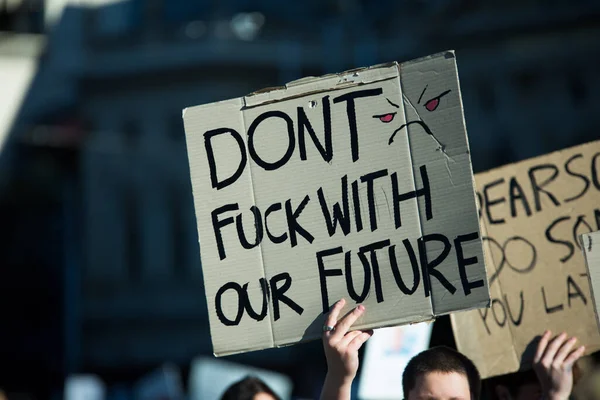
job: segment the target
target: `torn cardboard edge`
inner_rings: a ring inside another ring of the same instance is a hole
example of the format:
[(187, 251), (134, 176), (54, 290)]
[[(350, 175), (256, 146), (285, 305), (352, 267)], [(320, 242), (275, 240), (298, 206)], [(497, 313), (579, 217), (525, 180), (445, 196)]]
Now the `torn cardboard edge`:
[[(271, 347), (276, 346), (277, 342), (275, 336), (274, 322), (273, 312), (267, 312), (269, 318), (268, 320), (271, 339)], [(267, 275), (265, 267), (264, 258), (263, 243), (261, 242), (258, 246), (259, 251), (260, 255), (260, 260), (262, 276), (266, 281)], [(252, 169), (249, 165), (248, 171), (249, 177), (251, 183), (250, 187), (252, 198), (252, 204), (257, 204), (256, 199), (255, 190), (254, 177), (252, 173)], [(247, 126), (246, 117), (244, 112), (241, 112), (244, 130), (245, 132)], [(267, 308), (272, 305), (268, 304)]]
[[(508, 327), (510, 334), (510, 353), (513, 358), (514, 362), (520, 366), (519, 370), (524, 368), (526, 369), (528, 365), (519, 358), (515, 341), (515, 333), (514, 328), (510, 323)], [(495, 273), (499, 273), (498, 272), (497, 266), (498, 264), (494, 256), (494, 253), (491, 249), (491, 243), (486, 241), (483, 245), (484, 258), (488, 253), (492, 262)], [(487, 237), (488, 235), (488, 224), (485, 223), (485, 220), (480, 220), (480, 232), (483, 231)], [(502, 287), (502, 284), (498, 278), (496, 283), (500, 289), (500, 293), (504, 294), (505, 293)], [(488, 310), (491, 306), (491, 299), (488, 305)], [(488, 281), (490, 286), (494, 283)], [(486, 273), (488, 267), (486, 263)], [(474, 177), (475, 180), (475, 174)]]
[[(431, 317), (427, 316), (422, 319), (413, 320), (408, 323), (400, 323), (397, 321), (391, 321), (385, 324), (377, 324), (377, 328), (371, 328), (370, 325), (357, 325), (352, 327), (351, 331), (370, 329), (379, 329), (400, 326), (404, 326), (422, 323), (430, 324), (435, 322), (438, 317), (452, 314), (458, 312), (463, 312), (476, 310), (482, 308), (479, 304), (474, 306), (457, 311), (450, 311), (438, 314), (435, 314)], [(322, 335), (316, 335), (314, 336), (309, 336), (305, 337), (300, 340), (287, 343), (279, 343), (273, 342), (274, 344), (272, 348), (283, 348), (292, 346), (297, 344), (311, 342), (320, 339)], [(227, 352), (218, 352), (220, 353), (213, 352), (213, 355), (218, 358), (231, 355), (240, 354), (252, 351), (261, 351), (251, 347), (243, 349), (236, 349), (235, 351)], [(432, 306), (432, 313), (433, 311), (433, 304)], [(488, 302), (488, 308), (489, 306), (489, 300)]]
[[(316, 77), (312, 76), (298, 79), (281, 86), (270, 87), (258, 90), (241, 97), (244, 102), (241, 110), (253, 107), (302, 97), (307, 97), (327, 91), (340, 90), (352, 87), (395, 78), (399, 75), (401, 67), (441, 57), (455, 58), (455, 50), (449, 50), (401, 63), (395, 62), (382, 63), (373, 66), (351, 69), (340, 73), (328, 74)], [(209, 105), (215, 107), (240, 98), (236, 98), (195, 106), (187, 107), (182, 110), (182, 117), (184, 117), (188, 109), (193, 109), (197, 107), (205, 107)], [(315, 85), (319, 85), (316, 89), (309, 92), (301, 90), (307, 85)], [(367, 80), (362, 76), (367, 73)]]
[[(366, 325), (365, 326), (357, 325), (352, 327), (351, 331), (371, 329), (376, 329), (410, 325), (421, 323), (425, 323), (429, 324), (436, 321), (435, 315), (433, 318), (427, 317), (424, 319), (414, 320), (408, 323), (401, 323), (392, 321), (388, 324), (380, 325), (379, 323), (376, 328), (372, 328)], [(319, 334), (314, 336), (305, 336), (300, 340), (283, 343), (276, 343), (269, 349), (278, 348), (284, 348), (321, 339), (323, 335)], [(233, 351), (217, 352), (219, 353), (213, 351), (213, 356), (217, 358), (240, 354), (257, 351), (266, 350), (249, 347), (242, 349), (237, 349)]]
[[(401, 104), (405, 122), (406, 124), (407, 118), (406, 101), (405, 88), (402, 82), (400, 69), (397, 65), (397, 70), (395, 78), (400, 91), (402, 103)], [(415, 165), (413, 158), (412, 151), (413, 150), (410, 138), (410, 134), (408, 134), (407, 139), (409, 151), (409, 160), (411, 168), (412, 177), (411, 181), (414, 188), (417, 188)], [(432, 316), (427, 320), (435, 320), (436, 316), (434, 308), (434, 303), (433, 298), (434, 294), (432, 289), (431, 294), (428, 298), (429, 308)], [(419, 229), (418, 234), (421, 238), (423, 235), (423, 222), (421, 210), (418, 204), (417, 205), (416, 210), (419, 223)], [(412, 126), (407, 126), (406, 128), (409, 133), (412, 129)], [(415, 111), (415, 112), (420, 120), (422, 121), (422, 116)], [(473, 186), (473, 194), (475, 190)]]

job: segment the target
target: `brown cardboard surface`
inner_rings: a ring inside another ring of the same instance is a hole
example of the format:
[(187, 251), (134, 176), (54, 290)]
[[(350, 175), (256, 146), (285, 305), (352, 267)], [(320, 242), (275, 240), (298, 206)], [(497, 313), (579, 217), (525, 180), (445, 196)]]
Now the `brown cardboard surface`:
[(600, 310), (600, 230), (592, 233), (584, 234), (580, 236), (580, 243), (584, 256), (590, 285), (591, 295), (598, 327), (600, 328), (600, 315), (598, 311)]
[(236, 99), (184, 109), (184, 121), (213, 346), (216, 356), (291, 344), (321, 337), (325, 311), (340, 298), (348, 299), (347, 311), (360, 302), (368, 310), (353, 328), (373, 328), (430, 320), (440, 314), (490, 305), (471, 169), (454, 52), (447, 52), (402, 64), (393, 63), (316, 78), (308, 78)]
[(484, 378), (513, 372), (529, 368), (534, 350), (533, 339), (547, 329), (557, 333), (565, 331), (574, 336), (592, 352), (600, 349), (600, 337), (594, 316), (594, 310), (585, 266), (578, 238), (580, 234), (600, 229), (600, 140), (475, 175), (480, 208), (480, 221), (484, 244), (491, 298), (491, 308), (458, 313), (451, 316), (458, 348), (475, 362)]

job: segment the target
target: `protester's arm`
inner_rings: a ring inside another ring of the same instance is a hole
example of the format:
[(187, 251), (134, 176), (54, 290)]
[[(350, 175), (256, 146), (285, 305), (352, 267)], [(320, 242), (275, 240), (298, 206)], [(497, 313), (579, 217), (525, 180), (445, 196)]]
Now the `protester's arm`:
[(551, 340), (551, 331), (546, 331), (538, 344), (535, 356), (533, 367), (539, 379), (544, 395), (544, 400), (568, 400), (573, 387), (573, 364), (584, 354), (585, 348), (581, 346), (574, 350), (573, 349), (577, 339), (573, 337), (569, 339), (566, 333), (559, 335)]
[(332, 308), (326, 319), (325, 325), (335, 327), (334, 331), (323, 332), (323, 343), (327, 362), (328, 370), (321, 396), (321, 400), (350, 400), (352, 382), (357, 372), (359, 364), (358, 352), (361, 347), (372, 335), (373, 331), (356, 331), (348, 332), (353, 323), (364, 313), (364, 306), (360, 305), (338, 321), (339, 314), (345, 303), (343, 299), (335, 304)]

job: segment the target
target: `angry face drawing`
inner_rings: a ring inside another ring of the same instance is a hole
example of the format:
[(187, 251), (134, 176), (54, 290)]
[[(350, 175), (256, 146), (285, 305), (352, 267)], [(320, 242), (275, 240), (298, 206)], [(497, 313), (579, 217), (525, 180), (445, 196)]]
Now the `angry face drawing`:
[[(445, 96), (451, 92), (451, 90), (446, 90), (425, 101), (421, 104), (428, 87), (427, 84), (421, 93), (417, 102), (417, 106), (422, 106), (427, 112), (434, 112), (440, 104), (444, 96)], [(389, 139), (388, 144), (391, 145), (396, 134), (411, 125), (416, 124), (421, 126), (427, 134), (431, 135), (435, 139), (433, 133), (427, 123), (420, 118), (419, 119), (406, 122), (395, 130), (394, 130)], [(393, 122), (397, 112), (395, 111), (382, 114), (374, 115), (372, 117), (378, 119), (383, 123), (388, 124)], [(387, 102), (396, 109), (400, 109), (400, 106), (394, 103), (386, 97)]]

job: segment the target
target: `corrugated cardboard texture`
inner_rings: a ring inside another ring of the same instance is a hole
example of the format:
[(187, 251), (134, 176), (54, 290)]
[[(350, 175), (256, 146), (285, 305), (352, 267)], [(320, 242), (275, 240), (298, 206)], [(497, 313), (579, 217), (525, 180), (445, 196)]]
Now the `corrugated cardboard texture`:
[(581, 247), (584, 255), (590, 285), (592, 301), (593, 301), (595, 315), (598, 326), (600, 329), (600, 315), (598, 312), (600, 309), (600, 252), (600, 231), (581, 235), (580, 240)]
[(574, 336), (592, 352), (600, 349), (600, 337), (594, 318), (594, 310), (584, 261), (578, 239), (580, 234), (600, 229), (600, 141), (575, 147), (475, 175), (480, 206), (480, 220), (490, 284), (491, 308), (451, 315), (458, 348), (475, 362), (484, 378), (513, 372), (529, 368), (536, 346), (531, 342), (547, 328), (556, 333), (565, 331)]
[(454, 53), (448, 52), (400, 65), (394, 63), (317, 78), (308, 78), (241, 98), (185, 109), (184, 118), (213, 348), (216, 356), (291, 344), (321, 337), (325, 311), (339, 298), (349, 299), (346, 311), (361, 302), (368, 310), (355, 329), (382, 327), (430, 320), (436, 315), (489, 305), (489, 300), (473, 184), (473, 180)]

